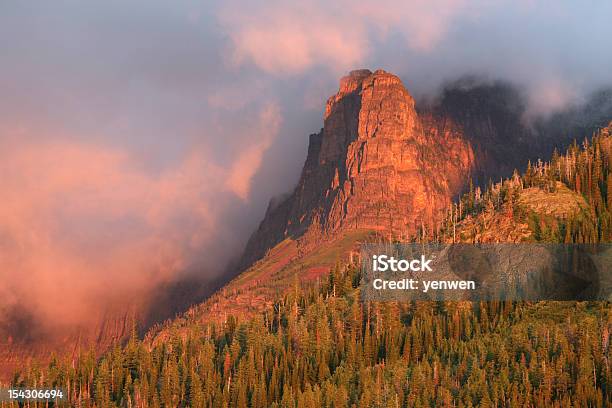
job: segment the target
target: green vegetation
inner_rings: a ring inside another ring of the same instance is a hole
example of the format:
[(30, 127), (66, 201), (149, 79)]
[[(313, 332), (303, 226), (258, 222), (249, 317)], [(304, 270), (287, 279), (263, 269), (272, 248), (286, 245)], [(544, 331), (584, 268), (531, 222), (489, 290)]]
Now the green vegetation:
[(16, 380), (17, 385), (33, 384), (62, 385), (68, 389), (74, 404), (103, 407), (112, 406), (292, 407), (485, 406), (521, 407), (526, 406), (604, 406), (610, 403), (609, 330), (611, 319), (609, 305), (601, 303), (450, 303), (364, 304), (359, 300), (359, 273), (356, 267), (335, 270), (318, 290), (294, 291), (275, 303), (273, 311), (242, 323), (231, 318), (221, 326), (193, 326), (186, 337), (176, 335), (150, 350), (134, 337), (124, 348), (117, 347), (97, 361), (92, 353), (81, 357), (76, 364), (54, 361), (44, 371), (32, 369)]
[[(611, 223), (612, 205), (612, 136), (610, 127), (602, 130), (590, 141), (585, 139), (581, 146), (574, 143), (563, 156), (555, 152), (550, 162), (529, 163), (525, 172), (522, 176), (516, 172), (511, 178), (495, 184), (490, 183), (485, 191), (473, 187), (456, 203), (450, 207), (443, 222), (422, 230), (416, 236), (419, 240), (448, 242), (471, 241), (500, 241), (530, 241), (592, 243), (612, 241), (612, 227)], [(523, 235), (520, 230), (523, 223), (530, 231)], [(516, 234), (505, 234), (509, 226)]]

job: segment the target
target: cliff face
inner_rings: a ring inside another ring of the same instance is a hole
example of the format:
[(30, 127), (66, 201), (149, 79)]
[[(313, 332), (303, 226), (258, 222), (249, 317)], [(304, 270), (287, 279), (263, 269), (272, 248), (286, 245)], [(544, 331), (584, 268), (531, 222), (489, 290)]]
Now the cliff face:
[(314, 245), (345, 229), (371, 229), (401, 235), (413, 233), (422, 223), (431, 223), (463, 187), (474, 165), (474, 155), (460, 128), (451, 120), (434, 120), (432, 115), (420, 117), (415, 110), (415, 102), (398, 77), (384, 71), (358, 70), (341, 79), (339, 91), (327, 101), (323, 129), (317, 134), (311, 134), (308, 155), (299, 182), (293, 193), (277, 205), (270, 205), (259, 228), (249, 241), (243, 262), (245, 266), (264, 255), (266, 251), (287, 237), (300, 238), (304, 246)]

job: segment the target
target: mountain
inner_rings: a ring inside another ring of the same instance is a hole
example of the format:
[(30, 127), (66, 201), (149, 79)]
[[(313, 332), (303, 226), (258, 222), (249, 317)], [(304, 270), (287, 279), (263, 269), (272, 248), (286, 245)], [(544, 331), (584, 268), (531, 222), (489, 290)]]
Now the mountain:
[[(137, 320), (140, 328), (153, 326), (146, 336), (152, 343), (163, 343), (175, 328), (181, 330), (194, 322), (224, 321), (231, 315), (249, 317), (269, 309), (275, 300), (293, 286), (319, 284), (336, 265), (351, 262), (361, 242), (394, 238), (404, 240), (446, 233), (445, 240), (452, 239), (448, 229), (449, 217), (462, 224), (453, 232), (463, 234), (462, 240), (502, 241), (531, 239), (535, 236), (533, 219), (516, 220), (503, 211), (466, 217), (467, 211), (479, 198), (456, 208), (454, 203), (466, 190), (476, 194), (490, 179), (499, 180), (540, 157), (550, 157), (555, 147), (563, 149), (574, 136), (581, 138), (591, 133), (575, 129), (594, 129), (607, 115), (609, 94), (598, 94), (584, 109), (573, 108), (532, 124), (525, 121), (526, 105), (520, 92), (510, 84), (466, 78), (447, 84), (436, 99), (418, 105), (398, 77), (384, 71), (357, 70), (342, 79), (337, 93), (328, 99), (321, 131), (311, 136), (307, 156), (297, 186), (284, 197), (272, 200), (259, 227), (250, 238), (239, 267), (227, 274), (222, 289), (208, 297), (223, 282), (216, 282), (198, 287), (191, 282), (160, 288), (153, 306), (137, 313), (119, 312), (96, 321), (93, 328), (61, 333), (61, 338), (52, 341), (45, 335), (36, 340), (19, 343), (0, 332), (0, 377), (3, 367), (13, 368), (31, 357), (47, 360), (51, 350), (74, 355), (93, 346), (100, 353), (115, 343), (125, 341)], [(547, 195), (543, 202), (539, 189), (521, 192), (524, 203), (551, 202), (560, 207), (581, 201), (574, 194)], [(188, 308), (187, 312), (163, 325), (155, 324)]]
[[(451, 201), (464, 192), (469, 184), (484, 186), (488, 181), (510, 176), (515, 169), (524, 167), (528, 161), (550, 156), (555, 148), (563, 149), (576, 137), (588, 134), (606, 123), (603, 118), (612, 114), (610, 93), (596, 94), (582, 109), (574, 108), (558, 112), (549, 118), (529, 122), (526, 99), (517, 87), (502, 81), (486, 81), (473, 77), (464, 77), (446, 84), (436, 99), (417, 105), (398, 77), (382, 70), (373, 72), (364, 69), (353, 71), (341, 79), (338, 92), (327, 100), (321, 132), (310, 135), (308, 152), (300, 178), (294, 190), (284, 197), (271, 200), (264, 217), (257, 230), (250, 238), (240, 264), (245, 270), (286, 238), (292, 240), (302, 255), (347, 233), (365, 230), (398, 237), (407, 237), (423, 226), (433, 229), (439, 228), (440, 217)], [(597, 115), (584, 113), (597, 111)]]
[[(392, 239), (409, 240), (415, 237), (442, 233), (447, 227), (450, 210), (455, 220), (463, 222), (461, 230), (468, 238), (487, 241), (520, 241), (532, 237), (525, 220), (517, 221), (500, 212), (485, 221), (478, 217), (466, 218), (465, 204), (455, 210), (452, 203), (465, 192), (480, 193), (487, 180), (510, 176), (515, 168), (524, 168), (530, 160), (550, 156), (555, 148), (564, 149), (571, 136), (583, 137), (570, 129), (557, 138), (550, 123), (557, 123), (562, 115), (551, 122), (530, 126), (525, 121), (526, 105), (518, 90), (505, 82), (484, 82), (469, 78), (447, 84), (436, 100), (417, 105), (398, 77), (385, 71), (358, 70), (341, 79), (338, 92), (327, 100), (322, 131), (310, 136), (308, 152), (300, 178), (294, 190), (283, 198), (272, 200), (259, 227), (250, 238), (242, 259), (240, 273), (215, 294), (174, 321), (171, 327), (181, 327), (190, 322), (225, 321), (229, 315), (248, 316), (264, 311), (272, 305), (273, 300), (298, 284), (316, 284), (339, 263), (349, 262), (358, 253), (360, 242)], [(147, 337), (154, 342), (163, 341), (169, 334), (163, 325), (150, 331)], [(536, 202), (537, 192), (530, 190), (523, 193), (525, 202)], [(574, 197), (560, 196), (555, 202), (571, 203)], [(475, 180), (476, 185), (470, 188), (470, 180)]]
[(310, 136), (308, 154), (299, 181), (294, 191), (280, 203), (271, 203), (259, 228), (248, 242), (242, 265), (247, 266), (264, 255), (266, 251), (286, 238), (300, 239), (300, 246), (306, 250), (344, 230), (353, 229), (383, 230), (398, 235), (412, 234), (421, 222), (433, 220), (463, 188), (474, 165), (474, 156), (471, 148), (458, 129), (453, 128), (452, 123), (423, 120), (416, 112), (414, 100), (397, 76), (383, 71), (358, 70), (341, 79), (338, 92), (328, 99), (325, 110), (323, 130)]
[(525, 98), (517, 87), (503, 81), (485, 81), (476, 77), (466, 76), (446, 84), (435, 101), (419, 108), (420, 114), (436, 123), (451, 123), (460, 130), (462, 137), (469, 141), (476, 157), (475, 164), (471, 177), (476, 185), (482, 185), (490, 179), (495, 180), (510, 175), (515, 168), (520, 167), (530, 159), (550, 156), (553, 147), (564, 143), (557, 137), (549, 137), (528, 124), (526, 120), (527, 106)]
[[(322, 277), (318, 285), (285, 287), (261, 313), (229, 315), (221, 325), (190, 313), (166, 327), (153, 343), (132, 338), (122, 349), (118, 347), (98, 358), (83, 354), (77, 362), (53, 361), (48, 368), (24, 371), (14, 382), (14, 387), (32, 384), (69, 388), (69, 403), (75, 406), (314, 407), (482, 406), (599, 407), (612, 405), (612, 372), (609, 362), (612, 316), (609, 302), (514, 302), (486, 301), (464, 302), (364, 302), (360, 294), (360, 269), (357, 262), (344, 262)], [(441, 230), (422, 232), (416, 238), (422, 241), (489, 242), (507, 241), (589, 243), (612, 241), (612, 124), (581, 144), (573, 144), (564, 155), (554, 154), (550, 161), (528, 165), (526, 171), (484, 188), (471, 190), (453, 203), (441, 221)], [(238, 281), (251, 278), (252, 268), (280, 270), (278, 264), (292, 264), (278, 255), (291, 251), (291, 244), (286, 240), (219, 294), (225, 296), (233, 291), (242, 297)], [(342, 249), (333, 241), (316, 250), (322, 258), (329, 246)], [(600, 281), (609, 287), (612, 282)]]

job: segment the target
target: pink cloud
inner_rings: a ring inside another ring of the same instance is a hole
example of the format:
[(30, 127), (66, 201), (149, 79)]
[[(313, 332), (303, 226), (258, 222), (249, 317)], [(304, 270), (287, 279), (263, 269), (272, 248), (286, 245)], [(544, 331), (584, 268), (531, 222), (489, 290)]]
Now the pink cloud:
[[(248, 122), (249, 142), (237, 147), (233, 157), (219, 162), (206, 147), (196, 147), (175, 164), (153, 172), (131, 154), (119, 148), (98, 143), (81, 142), (65, 137), (49, 138), (45, 140), (9, 137), (10, 129), (3, 127), (0, 140), (0, 178), (3, 182), (0, 204), (0, 316), (5, 316), (14, 305), (24, 306), (41, 321), (64, 327), (96, 323), (108, 308), (145, 307), (150, 293), (156, 286), (174, 281), (195, 267), (208, 277), (222, 271), (230, 257), (239, 253), (242, 244), (237, 231), (230, 231), (227, 224), (228, 208), (248, 199), (252, 179), (260, 167), (263, 155), (276, 136), (281, 119), (278, 106), (271, 104), (262, 109), (252, 124)], [(214, 257), (205, 256), (209, 251)]]
[[(221, 176), (222, 170), (195, 158), (188, 158), (178, 167), (158, 176), (149, 175), (132, 164), (130, 158), (121, 152), (106, 147), (66, 142), (54, 142), (2, 147), (12, 152), (0, 162), (0, 177), (3, 181), (3, 199), (0, 203), (0, 286), (0, 307), (28, 299), (26, 303), (42, 321), (54, 321), (58, 324), (74, 324), (99, 311), (112, 298), (113, 303), (127, 294), (145, 293), (155, 285), (171, 279), (187, 267), (197, 243), (211, 238), (218, 228), (216, 218), (219, 211), (206, 188), (214, 185), (214, 179)], [(177, 225), (176, 218), (185, 218), (190, 220)]]
[(272, 1), (250, 7), (241, 2), (233, 1), (225, 3), (218, 14), (219, 21), (231, 40), (231, 61), (239, 65), (250, 61), (265, 71), (284, 74), (294, 74), (316, 66), (326, 67), (341, 73), (360, 64), (372, 53), (372, 35), (383, 40), (391, 31), (400, 33), (411, 48), (424, 51), (430, 50), (445, 35), (450, 20), (466, 11), (465, 0), (439, 0), (433, 1), (419, 0), (408, 2), (395, 0), (366, 1), (357, 3), (346, 0), (335, 2), (316, 1), (310, 2), (294, 2)]
[(274, 104), (269, 104), (260, 112), (259, 129), (253, 129), (253, 141), (247, 145), (246, 149), (239, 154), (230, 171), (227, 179), (226, 186), (233, 192), (243, 200), (247, 200), (250, 192), (251, 180), (261, 165), (264, 153), (266, 152), (272, 143), (277, 133), (281, 123), (281, 118), (278, 106)]
[(565, 108), (573, 102), (580, 100), (576, 85), (566, 80), (562, 80), (559, 76), (549, 75), (545, 78), (540, 78), (536, 81), (528, 88), (529, 108), (527, 120), (528, 119), (542, 115), (546, 115)]
[(356, 25), (347, 30), (348, 16), (337, 8), (329, 14), (325, 13), (317, 3), (272, 1), (255, 7), (250, 7), (240, 2), (229, 2), (219, 12), (219, 20), (226, 30), (232, 41), (232, 62), (240, 64), (249, 59), (266, 71), (274, 72), (295, 73), (324, 61), (330, 65), (343, 68), (358, 63), (365, 55), (364, 50), (358, 47), (366, 38), (363, 26)]

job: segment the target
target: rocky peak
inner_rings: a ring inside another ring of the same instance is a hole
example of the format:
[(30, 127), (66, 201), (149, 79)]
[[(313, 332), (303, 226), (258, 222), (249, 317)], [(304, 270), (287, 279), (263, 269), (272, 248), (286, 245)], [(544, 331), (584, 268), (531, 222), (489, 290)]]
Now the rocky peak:
[(461, 189), (473, 164), (473, 156), (470, 146), (458, 133), (424, 123), (416, 112), (414, 100), (397, 76), (383, 71), (358, 70), (341, 79), (338, 92), (327, 100), (323, 130), (310, 136), (308, 155), (297, 187), (281, 204), (270, 206), (262, 223), (247, 245), (243, 266), (261, 257), (266, 251), (287, 237), (298, 239), (305, 248), (320, 243), (347, 229), (362, 229), (384, 231), (395, 234), (411, 234), (421, 225), (434, 223), (438, 215)]
[(362, 83), (364, 79), (372, 75), (372, 72), (368, 69), (361, 69), (359, 70), (352, 70), (349, 74), (345, 76), (340, 79), (340, 84), (339, 89), (337, 94), (329, 98), (328, 103), (328, 107), (330, 106), (330, 102), (345, 95), (353, 92), (360, 88)]
[(358, 97), (360, 93), (367, 89), (376, 87), (376, 91), (380, 91), (382, 87), (392, 87), (401, 93), (405, 93), (414, 105), (414, 99), (409, 95), (398, 77), (383, 70), (378, 70), (373, 73), (369, 70), (365, 69), (351, 71), (348, 75), (341, 78), (338, 92), (329, 98), (326, 105), (324, 120), (328, 119), (338, 102), (346, 102), (348, 95), (354, 94), (353, 96)]
[(417, 117), (414, 107), (414, 100), (405, 88), (398, 77), (379, 69), (373, 73), (368, 70), (352, 71), (348, 76), (341, 78), (339, 92), (328, 99), (325, 112), (320, 157), (320, 162), (325, 163), (331, 160), (337, 160), (340, 155), (345, 155), (349, 144), (356, 141), (372, 138), (377, 136), (387, 138), (400, 139), (414, 133)]

